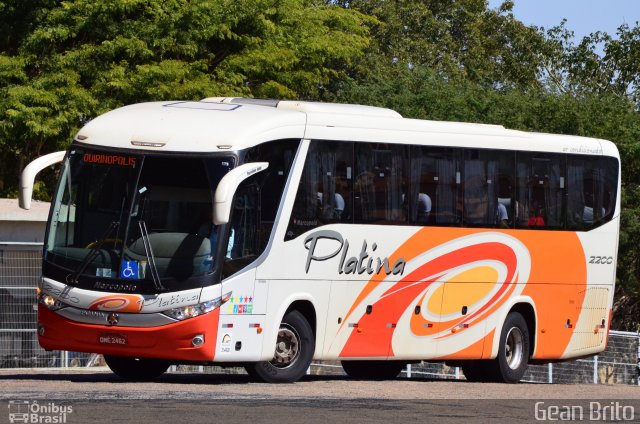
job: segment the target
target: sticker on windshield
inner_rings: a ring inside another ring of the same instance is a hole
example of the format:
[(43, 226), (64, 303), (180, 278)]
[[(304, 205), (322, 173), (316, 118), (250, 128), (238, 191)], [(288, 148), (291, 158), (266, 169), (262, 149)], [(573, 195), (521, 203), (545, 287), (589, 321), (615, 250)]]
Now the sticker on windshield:
[(136, 261), (123, 261), (121, 266), (120, 273), (120, 278), (125, 279), (139, 279), (139, 263)]
[(111, 278), (113, 275), (111, 268), (97, 268), (96, 271), (96, 276), (100, 277), (104, 277)]

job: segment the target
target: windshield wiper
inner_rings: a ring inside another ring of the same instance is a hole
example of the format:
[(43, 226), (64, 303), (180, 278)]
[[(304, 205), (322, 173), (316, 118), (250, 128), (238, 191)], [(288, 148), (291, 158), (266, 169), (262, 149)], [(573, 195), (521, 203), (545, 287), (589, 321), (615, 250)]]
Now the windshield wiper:
[(117, 227), (121, 224), (117, 221), (112, 221), (107, 229), (100, 239), (98, 240), (85, 257), (83, 261), (73, 274), (70, 274), (66, 279), (68, 284), (77, 284), (80, 275), (84, 272), (88, 265), (92, 263), (98, 255), (101, 248), (104, 243)]
[(146, 224), (144, 220), (139, 220), (138, 222), (144, 247), (155, 289), (160, 292), (167, 289), (162, 285), (157, 269), (155, 262), (155, 258), (150, 241), (149, 240), (149, 236)]

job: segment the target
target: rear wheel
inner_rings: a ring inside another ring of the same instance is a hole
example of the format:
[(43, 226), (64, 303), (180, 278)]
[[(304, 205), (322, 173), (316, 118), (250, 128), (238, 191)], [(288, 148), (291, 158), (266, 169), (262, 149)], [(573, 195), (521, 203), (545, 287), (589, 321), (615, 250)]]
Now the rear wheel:
[(273, 359), (269, 361), (247, 364), (245, 368), (250, 377), (254, 380), (272, 383), (283, 382), (295, 382), (305, 375), (310, 365), (315, 349), (315, 340), (312, 329), (305, 317), (299, 312), (295, 310), (285, 315), (279, 329)]
[(497, 357), (491, 362), (488, 370), (490, 381), (510, 383), (516, 383), (520, 381), (527, 369), (530, 349), (528, 327), (526, 321), (520, 313), (516, 312), (512, 312), (507, 317), (503, 326), (500, 339), (499, 350)]
[(369, 380), (383, 380), (394, 379), (399, 375), (406, 365), (404, 362), (394, 361), (342, 361), (342, 367), (348, 376), (354, 379)]
[(516, 383), (520, 381), (527, 369), (529, 356), (530, 347), (528, 327), (524, 318), (519, 312), (512, 312), (507, 317), (503, 326), (500, 338), (498, 356), (492, 360), (469, 361), (462, 364), (463, 372), (468, 381), (475, 382), (493, 382)]
[(509, 314), (503, 327), (500, 342), (500, 350), (495, 362), (495, 376), (498, 381), (509, 383), (517, 383), (524, 375), (528, 366), (529, 353), (530, 349), (528, 327), (526, 321), (520, 313), (514, 312)]
[(123, 357), (118, 356), (104, 355), (105, 362), (114, 373), (120, 377), (127, 380), (139, 381), (150, 380), (158, 377), (164, 373), (170, 365), (170, 362), (164, 360), (147, 358)]

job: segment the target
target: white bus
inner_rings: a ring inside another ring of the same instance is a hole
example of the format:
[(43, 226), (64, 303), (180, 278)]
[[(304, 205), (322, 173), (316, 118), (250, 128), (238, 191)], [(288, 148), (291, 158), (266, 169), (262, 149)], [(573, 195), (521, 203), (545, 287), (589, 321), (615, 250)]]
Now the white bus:
[(248, 99), (210, 98), (199, 101), (154, 102), (123, 107), (93, 119), (77, 133), (69, 150), (39, 158), (24, 170), (21, 185), (22, 207), (29, 207), (34, 177), (44, 166), (64, 162), (51, 210), (45, 242), (38, 319), (39, 343), (46, 349), (101, 353), (115, 374), (132, 380), (159, 377), (171, 363), (243, 365), (253, 379), (271, 382), (296, 381), (305, 374), (312, 360), (340, 360), (349, 377), (379, 379), (396, 377), (408, 362), (445, 361), (461, 366), (468, 380), (518, 382), (529, 365), (597, 354), (606, 347), (614, 291), (620, 208), (620, 168), (617, 147), (605, 140), (514, 131), (501, 126), (405, 119), (392, 110), (365, 106)]

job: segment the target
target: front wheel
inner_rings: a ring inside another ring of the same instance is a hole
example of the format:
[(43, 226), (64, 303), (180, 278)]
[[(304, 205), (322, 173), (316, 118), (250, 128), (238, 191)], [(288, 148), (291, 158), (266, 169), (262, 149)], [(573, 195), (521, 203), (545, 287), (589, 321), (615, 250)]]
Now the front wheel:
[(244, 367), (253, 380), (271, 383), (288, 382), (295, 382), (305, 375), (310, 365), (315, 349), (315, 340), (311, 326), (303, 315), (295, 310), (285, 315), (279, 328), (273, 360), (248, 364)]
[(170, 362), (164, 360), (147, 358), (123, 357), (118, 356), (104, 355), (105, 362), (114, 373), (125, 380), (141, 381), (150, 380), (158, 377), (164, 373), (170, 365)]

